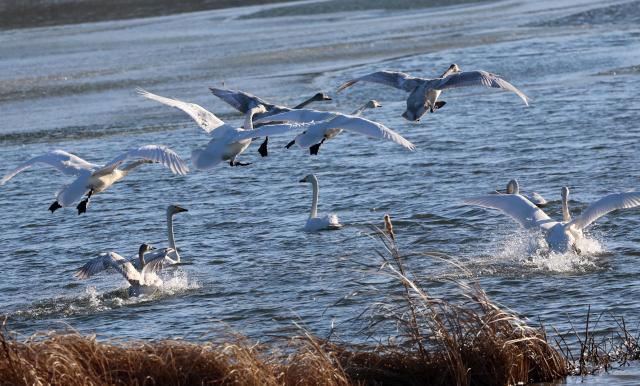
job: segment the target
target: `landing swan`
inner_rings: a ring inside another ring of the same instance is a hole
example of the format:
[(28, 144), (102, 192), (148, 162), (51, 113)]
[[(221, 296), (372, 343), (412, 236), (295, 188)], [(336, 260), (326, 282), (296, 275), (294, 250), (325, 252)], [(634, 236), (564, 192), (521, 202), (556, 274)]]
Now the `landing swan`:
[[(43, 163), (54, 167), (64, 174), (76, 177), (75, 181), (59, 190), (56, 201), (48, 208), (52, 213), (59, 208), (70, 206), (85, 195), (88, 196), (77, 205), (79, 215), (86, 212), (89, 201), (92, 196), (105, 190), (112, 185), (125, 177), (136, 168), (147, 163), (158, 163), (168, 168), (175, 174), (183, 175), (188, 172), (188, 168), (182, 159), (172, 150), (167, 147), (158, 145), (147, 145), (121, 154), (103, 166), (87, 162), (81, 158), (65, 151), (56, 150), (31, 159), (3, 177), (0, 181), (1, 186), (18, 174), (36, 164)], [(126, 166), (119, 168), (125, 161), (131, 161)]]
[[(326, 94), (321, 92), (317, 93), (310, 98), (291, 108), (279, 105), (271, 104), (252, 94), (240, 91), (218, 88), (210, 87), (210, 91), (216, 96), (226, 102), (240, 112), (244, 114), (248, 113), (250, 109), (262, 105), (266, 108), (266, 112), (254, 115), (254, 119), (256, 119), (296, 109), (301, 109), (316, 101), (329, 101), (333, 99)], [(266, 137), (258, 150), (262, 157), (268, 156), (268, 137)], [(258, 125), (253, 126), (258, 128)]]
[(527, 229), (540, 230), (544, 233), (546, 241), (551, 251), (565, 253), (571, 250), (581, 253), (575, 244), (584, 237), (583, 230), (599, 218), (614, 210), (640, 206), (640, 192), (632, 192), (611, 194), (604, 197), (589, 206), (576, 218), (572, 219), (569, 213), (568, 204), (569, 188), (562, 187), (562, 202), (563, 222), (558, 222), (553, 220), (541, 209), (535, 206), (531, 201), (519, 194), (503, 194), (483, 196), (465, 200), (464, 203), (488, 208), (497, 209), (510, 216), (523, 227)]
[(261, 136), (252, 134), (246, 135), (248, 131), (253, 133), (253, 115), (266, 112), (266, 108), (262, 105), (252, 107), (246, 115), (243, 128), (236, 128), (225, 123), (213, 114), (199, 105), (157, 95), (138, 88), (138, 94), (144, 97), (181, 110), (189, 115), (204, 130), (211, 135), (212, 139), (205, 147), (193, 150), (191, 154), (192, 163), (196, 169), (203, 170), (209, 169), (224, 161), (229, 161), (229, 166), (246, 166), (251, 164), (236, 161), (237, 156), (245, 151), (252, 142), (252, 138)]
[(360, 81), (374, 82), (400, 89), (410, 93), (406, 103), (406, 110), (402, 115), (406, 120), (417, 121), (428, 111), (433, 112), (443, 104), (437, 104), (437, 99), (443, 90), (454, 88), (478, 86), (501, 89), (513, 92), (521, 98), (527, 106), (530, 99), (521, 91), (498, 75), (483, 71), (474, 71), (462, 72), (456, 64), (452, 64), (449, 68), (441, 77), (432, 79), (415, 77), (402, 72), (386, 71), (380, 71), (368, 74), (348, 81), (342, 84), (337, 90), (339, 92), (351, 86)]
[(313, 174), (309, 174), (298, 182), (303, 183), (308, 182), (312, 183), (313, 195), (312, 205), (310, 215), (303, 230), (311, 232), (322, 230), (334, 230), (339, 229), (343, 226), (339, 222), (337, 215), (333, 214), (326, 215), (322, 217), (318, 217), (317, 212), (319, 193), (319, 187), (317, 177)]
[[(355, 132), (372, 137), (390, 140), (412, 151), (416, 149), (414, 145), (396, 132), (379, 123), (353, 115), (349, 115), (336, 112), (330, 112), (307, 109), (300, 109), (274, 115), (256, 120), (257, 124), (272, 121), (300, 122), (299, 124), (279, 125), (266, 126), (256, 130), (256, 136), (264, 131), (270, 135), (281, 134), (290, 131), (302, 131), (293, 141), (288, 144), (287, 149), (295, 143), (302, 148), (309, 148), (310, 154), (316, 155), (321, 145), (326, 139), (333, 138), (344, 130)], [(361, 113), (364, 108), (372, 108), (380, 105), (375, 101), (370, 101), (363, 108), (356, 110), (356, 114)]]
[[(548, 201), (542, 196), (536, 192), (532, 192), (530, 196), (524, 196), (538, 207), (543, 207), (547, 205)], [(520, 194), (520, 191), (518, 181), (515, 179), (511, 179), (507, 185), (506, 190), (505, 189), (506, 194)]]
[(170, 252), (167, 253), (166, 259), (169, 264), (177, 264), (181, 262), (179, 253), (175, 243), (173, 224), (173, 218), (175, 214), (183, 212), (188, 212), (188, 210), (178, 205), (169, 205), (166, 211), (167, 228), (168, 240)]
[[(148, 244), (141, 244), (138, 254), (140, 270), (139, 272), (131, 262), (115, 252), (110, 252), (102, 254), (98, 257), (89, 261), (74, 274), (78, 279), (86, 279), (107, 269), (113, 268), (118, 272), (129, 282), (130, 286), (128, 290), (129, 296), (137, 296), (143, 294), (150, 295), (156, 292), (162, 284), (162, 280), (156, 276), (156, 273), (162, 269), (170, 249), (157, 250)], [(152, 250), (156, 251), (153, 257), (145, 259), (145, 255)]]

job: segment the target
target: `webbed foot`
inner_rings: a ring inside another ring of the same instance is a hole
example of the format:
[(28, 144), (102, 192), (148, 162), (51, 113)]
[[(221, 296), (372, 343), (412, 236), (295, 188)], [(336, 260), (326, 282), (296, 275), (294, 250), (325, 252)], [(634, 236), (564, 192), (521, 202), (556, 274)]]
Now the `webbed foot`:
[(77, 205), (78, 215), (80, 215), (84, 213), (86, 213), (89, 202), (89, 201), (88, 197), (87, 199), (83, 200)]
[(265, 137), (265, 139), (258, 149), (258, 151), (262, 157), (264, 157), (268, 156), (268, 147), (267, 149), (268, 141), (268, 137)]
[(51, 204), (51, 206), (47, 209), (49, 210), (53, 213), (58, 209), (63, 207), (57, 202), (59, 201), (55, 201), (55, 202)]
[(288, 149), (295, 144), (296, 140), (295, 142), (295, 139), (291, 141), (284, 147)]

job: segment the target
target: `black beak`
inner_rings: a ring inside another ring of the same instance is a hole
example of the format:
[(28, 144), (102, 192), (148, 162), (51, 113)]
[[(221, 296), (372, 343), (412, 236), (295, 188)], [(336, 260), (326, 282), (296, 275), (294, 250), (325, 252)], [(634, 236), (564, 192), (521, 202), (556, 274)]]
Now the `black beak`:
[(299, 183), (303, 183), (307, 181), (304, 179), (303, 179), (299, 181)]

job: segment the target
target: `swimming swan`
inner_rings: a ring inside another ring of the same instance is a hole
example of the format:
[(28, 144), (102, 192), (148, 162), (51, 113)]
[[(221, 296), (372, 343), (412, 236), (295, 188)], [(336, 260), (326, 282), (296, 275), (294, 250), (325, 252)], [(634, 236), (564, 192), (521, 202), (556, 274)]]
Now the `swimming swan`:
[[(257, 124), (269, 121), (275, 121), (298, 122), (298, 124), (270, 125), (256, 130), (256, 134), (264, 132), (270, 135), (281, 134), (292, 131), (303, 131), (285, 147), (290, 148), (294, 143), (303, 148), (309, 148), (310, 154), (316, 155), (322, 143), (327, 139), (332, 138), (344, 130), (355, 132), (372, 137), (390, 140), (412, 151), (416, 149), (414, 145), (396, 132), (379, 123), (353, 115), (349, 115), (336, 112), (330, 112), (307, 109), (300, 109), (274, 115), (256, 120)], [(355, 111), (358, 115), (365, 108), (372, 108), (380, 105), (375, 101), (370, 101), (362, 108)]]
[(464, 203), (488, 208), (497, 209), (510, 216), (517, 222), (526, 229), (541, 230), (544, 234), (550, 250), (562, 253), (572, 250), (580, 254), (580, 250), (576, 246), (577, 241), (584, 238), (583, 230), (599, 218), (614, 210), (640, 206), (640, 192), (615, 193), (605, 196), (582, 211), (581, 215), (572, 220), (569, 213), (568, 204), (569, 188), (562, 187), (562, 202), (563, 222), (553, 221), (544, 211), (520, 194), (503, 194), (483, 196), (465, 200)]
[[(182, 159), (172, 150), (167, 147), (158, 145), (147, 145), (122, 154), (103, 166), (87, 162), (81, 158), (65, 151), (56, 150), (34, 158), (24, 163), (1, 179), (0, 186), (4, 184), (18, 174), (36, 164), (43, 163), (54, 167), (64, 174), (76, 177), (75, 181), (59, 190), (56, 201), (48, 208), (52, 213), (59, 208), (70, 206), (85, 195), (88, 196), (77, 205), (79, 215), (86, 212), (89, 201), (92, 196), (105, 190), (112, 185), (125, 177), (136, 168), (147, 163), (158, 163), (168, 168), (175, 174), (183, 175), (188, 172), (188, 168)], [(132, 161), (123, 167), (119, 167), (126, 161)]]
[[(311, 103), (317, 101), (329, 101), (333, 99), (326, 94), (321, 92), (317, 93), (310, 98), (291, 108), (279, 105), (271, 104), (252, 94), (240, 91), (218, 88), (210, 87), (210, 91), (216, 96), (230, 105), (240, 112), (244, 114), (248, 113), (251, 108), (261, 105), (265, 106), (266, 112), (254, 115), (253, 119), (256, 119), (296, 109), (300, 109), (305, 107)], [(262, 157), (268, 156), (268, 137), (266, 137), (258, 150)], [(260, 126), (254, 124), (254, 128)]]
[[(155, 275), (160, 271), (166, 263), (167, 254), (170, 252), (170, 248), (158, 250), (147, 244), (142, 244), (139, 249), (138, 255), (140, 270), (136, 269), (132, 263), (120, 255), (114, 252), (103, 253), (98, 257), (89, 261), (82, 267), (75, 272), (74, 276), (80, 279), (86, 279), (107, 269), (113, 268), (118, 272), (129, 282), (130, 286), (128, 290), (129, 296), (137, 296), (143, 294), (151, 295), (157, 291), (162, 284), (162, 280)], [(145, 255), (151, 250), (155, 251), (151, 258), (146, 258)]]
[[(536, 192), (532, 192), (530, 196), (524, 196), (538, 207), (544, 207), (548, 205), (548, 201), (542, 196)], [(505, 190), (506, 194), (520, 194), (519, 185), (517, 179), (513, 179), (509, 181)]]
[(333, 214), (326, 215), (322, 217), (318, 217), (317, 212), (319, 193), (319, 187), (317, 177), (313, 174), (309, 174), (299, 181), (301, 183), (309, 182), (312, 184), (313, 192), (313, 197), (310, 215), (303, 229), (308, 232), (323, 230), (334, 230), (339, 229), (343, 226), (339, 222), (337, 215)]
[(437, 99), (443, 90), (454, 88), (478, 86), (501, 89), (513, 92), (521, 98), (527, 106), (530, 99), (521, 91), (498, 75), (483, 71), (474, 71), (462, 72), (456, 64), (452, 64), (449, 68), (441, 77), (432, 79), (416, 77), (401, 72), (387, 71), (380, 71), (368, 74), (348, 81), (342, 84), (337, 90), (338, 93), (360, 81), (365, 81), (378, 83), (404, 90), (410, 94), (406, 102), (406, 110), (402, 115), (406, 120), (417, 121), (428, 111), (433, 112), (443, 105), (437, 103)]
[(229, 161), (229, 166), (247, 166), (252, 163), (245, 163), (237, 162), (236, 158), (251, 144), (253, 138), (261, 135), (246, 134), (253, 131), (253, 115), (266, 112), (266, 108), (262, 105), (252, 107), (246, 115), (243, 128), (236, 128), (225, 123), (213, 114), (199, 105), (178, 100), (164, 97), (148, 92), (142, 89), (137, 89), (138, 94), (144, 97), (181, 110), (186, 113), (206, 132), (210, 134), (212, 138), (208, 144), (203, 148), (192, 150), (191, 157), (194, 168), (201, 170), (209, 169), (224, 161)]

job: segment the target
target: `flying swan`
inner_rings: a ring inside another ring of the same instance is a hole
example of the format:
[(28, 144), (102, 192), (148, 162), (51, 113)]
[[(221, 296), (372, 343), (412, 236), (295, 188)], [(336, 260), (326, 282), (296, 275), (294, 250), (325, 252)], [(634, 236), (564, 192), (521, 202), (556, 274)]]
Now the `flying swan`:
[[(142, 244), (139, 249), (138, 256), (140, 270), (136, 269), (132, 263), (117, 253), (113, 252), (103, 253), (98, 257), (89, 261), (82, 267), (75, 272), (74, 276), (80, 279), (86, 279), (103, 271), (112, 268), (118, 272), (129, 282), (130, 286), (128, 289), (129, 296), (151, 295), (157, 291), (162, 284), (162, 280), (156, 275), (163, 267), (167, 262), (167, 254), (171, 252), (171, 248), (161, 249), (156, 249), (148, 244)], [(154, 250), (153, 256), (149, 258), (145, 257), (148, 252)]]
[(255, 135), (253, 128), (253, 115), (268, 111), (263, 105), (252, 107), (246, 115), (243, 127), (237, 128), (225, 123), (213, 114), (199, 105), (157, 95), (138, 88), (138, 94), (144, 97), (181, 110), (186, 113), (206, 132), (210, 134), (212, 139), (204, 148), (193, 150), (191, 154), (192, 163), (196, 169), (203, 170), (209, 169), (224, 161), (228, 161), (230, 166), (247, 166), (251, 164), (236, 161), (237, 156), (245, 151), (251, 143), (253, 139), (262, 135)]
[(432, 79), (415, 77), (402, 72), (388, 71), (380, 71), (368, 74), (348, 81), (342, 84), (337, 90), (338, 93), (360, 81), (365, 81), (377, 83), (400, 89), (410, 93), (406, 103), (406, 110), (402, 115), (406, 120), (417, 121), (428, 111), (433, 112), (444, 104), (437, 104), (437, 99), (443, 90), (455, 88), (479, 86), (502, 89), (513, 92), (521, 98), (527, 106), (530, 99), (521, 91), (498, 75), (483, 71), (474, 71), (462, 72), (456, 64), (452, 64), (447, 71), (443, 73), (441, 77)]
[(607, 195), (589, 206), (577, 218), (571, 218), (568, 206), (569, 188), (562, 187), (562, 208), (563, 218), (562, 222), (552, 220), (544, 211), (520, 194), (501, 194), (476, 197), (465, 200), (464, 204), (476, 205), (487, 208), (497, 209), (510, 216), (524, 228), (532, 230), (540, 230), (544, 233), (546, 241), (551, 251), (565, 253), (571, 250), (581, 253), (575, 243), (584, 238), (583, 230), (599, 218), (614, 210), (630, 208), (640, 206), (640, 192), (618, 193)]
[[(256, 119), (284, 112), (290, 111), (294, 109), (301, 109), (316, 101), (328, 101), (333, 100), (326, 93), (319, 92), (292, 108), (269, 103), (256, 96), (246, 92), (227, 89), (210, 87), (210, 91), (216, 96), (240, 112), (246, 114), (253, 108), (263, 104), (267, 112), (257, 114), (252, 118)], [(257, 151), (265, 158), (268, 154), (267, 144), (268, 146), (268, 137), (267, 136)], [(259, 127), (259, 125), (254, 124), (254, 128)]]
[[(255, 130), (257, 136), (263, 133), (273, 135), (302, 130), (286, 147), (290, 148), (293, 144), (297, 144), (302, 148), (309, 148), (310, 154), (316, 155), (323, 142), (327, 139), (333, 138), (344, 130), (366, 135), (372, 137), (390, 140), (412, 151), (415, 150), (415, 146), (398, 133), (377, 122), (353, 115), (349, 115), (336, 112), (319, 111), (310, 109), (299, 109), (262, 118), (256, 120), (257, 123), (276, 121), (296, 122), (298, 124), (285, 124), (265, 126)], [(369, 101), (366, 105), (354, 112), (359, 115), (365, 108), (372, 108), (381, 106), (375, 101)]]
[[(158, 163), (168, 168), (175, 174), (183, 175), (188, 172), (188, 168), (182, 159), (172, 150), (165, 146), (155, 145), (148, 145), (123, 153), (103, 166), (88, 162), (77, 156), (62, 150), (56, 150), (31, 159), (3, 177), (0, 181), (1, 186), (18, 174), (36, 164), (47, 164), (57, 169), (65, 175), (76, 177), (75, 181), (59, 190), (56, 201), (48, 208), (52, 213), (59, 208), (70, 206), (86, 194), (86, 198), (77, 205), (78, 215), (85, 213), (90, 199), (93, 195), (101, 192), (125, 177), (136, 168), (147, 163)], [(120, 167), (126, 161), (131, 161), (126, 166)]]
[(313, 174), (309, 174), (299, 181), (301, 183), (309, 182), (312, 184), (313, 196), (310, 215), (303, 229), (310, 232), (322, 230), (334, 230), (339, 229), (343, 226), (339, 222), (337, 215), (333, 214), (329, 214), (322, 217), (318, 217), (317, 212), (319, 193), (319, 187), (317, 177)]

